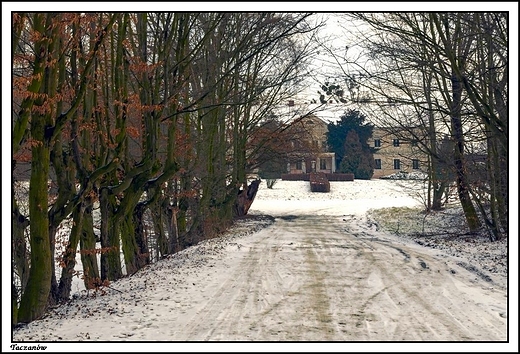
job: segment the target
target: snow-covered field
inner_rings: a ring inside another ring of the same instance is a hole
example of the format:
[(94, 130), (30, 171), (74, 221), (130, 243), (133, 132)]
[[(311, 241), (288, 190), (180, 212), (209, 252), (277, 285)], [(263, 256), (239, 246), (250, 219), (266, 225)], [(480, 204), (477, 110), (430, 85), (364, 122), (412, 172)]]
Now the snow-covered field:
[(348, 182), (330, 182), (330, 193), (314, 193), (310, 192), (309, 182), (301, 181), (286, 181), (278, 180), (272, 189), (267, 189), (265, 183), (261, 183), (261, 188), (251, 208), (250, 213), (260, 212), (276, 214), (289, 214), (296, 212), (318, 214), (325, 213), (329, 215), (341, 215), (351, 213), (363, 213), (372, 208), (382, 208), (396, 206), (420, 206), (421, 200), (418, 195), (421, 183), (414, 181), (402, 181), (398, 184), (392, 181), (374, 180), (356, 180)]
[[(308, 182), (278, 181), (271, 190), (263, 182), (249, 213), (250, 217), (239, 221), (224, 237), (206, 241), (147, 267), (133, 276), (113, 283), (101, 292), (80, 293), (68, 303), (53, 310), (42, 319), (16, 329), (12, 334), (13, 343), (27, 341), (46, 346), (53, 351), (303, 351), (513, 351), (518, 348), (517, 274), (515, 268), (507, 283), (507, 242), (490, 243), (484, 238), (456, 237), (457, 232), (463, 233), (463, 222), (452, 210), (418, 218), (422, 200), (418, 181), (357, 180), (350, 182), (331, 182), (331, 193), (311, 193)], [(442, 229), (447, 223), (453, 234), (448, 237), (424, 235)], [(3, 339), (10, 337), (9, 326), (4, 325)], [(2, 349), (12, 350), (7, 342)]]

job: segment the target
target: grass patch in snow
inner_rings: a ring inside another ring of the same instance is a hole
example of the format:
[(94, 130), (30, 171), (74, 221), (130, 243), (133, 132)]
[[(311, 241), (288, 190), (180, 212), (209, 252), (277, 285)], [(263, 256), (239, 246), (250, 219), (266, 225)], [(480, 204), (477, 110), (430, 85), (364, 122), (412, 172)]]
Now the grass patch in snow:
[(380, 229), (396, 234), (404, 235), (423, 236), (437, 236), (462, 235), (468, 232), (462, 211), (460, 207), (449, 207), (440, 211), (430, 212), (425, 212), (423, 208), (401, 207), (390, 207), (392, 208), (373, 209), (369, 210), (368, 215), (372, 219), (378, 224)]
[(402, 207), (389, 207), (391, 208), (371, 209), (368, 213), (370, 218), (375, 221), (380, 229), (397, 234), (422, 233), (422, 220), (425, 215), (421, 215), (422, 211), (420, 208)]

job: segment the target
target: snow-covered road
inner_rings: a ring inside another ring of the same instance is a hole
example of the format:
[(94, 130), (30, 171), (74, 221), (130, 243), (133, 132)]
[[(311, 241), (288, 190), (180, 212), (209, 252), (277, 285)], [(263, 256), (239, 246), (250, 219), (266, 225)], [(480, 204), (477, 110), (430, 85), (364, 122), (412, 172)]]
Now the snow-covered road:
[[(221, 271), (210, 267), (197, 283), (201, 292), (196, 298), (186, 299), (189, 310), (163, 334), (154, 334), (150, 337), (137, 334), (135, 339), (209, 340), (306, 341), (484, 341), (506, 340), (507, 331), (506, 312), (506, 292), (502, 289), (492, 289), (484, 281), (476, 284), (471, 282), (474, 276), (443, 257), (436, 256), (412, 246), (374, 237), (374, 232), (364, 232), (365, 223), (361, 218), (350, 216), (348, 220), (308, 215), (294, 215), (276, 219), (273, 225), (232, 245), (227, 254), (232, 256), (221, 259), (216, 267), (221, 267)], [(222, 275), (212, 277), (212, 271)]]
[(375, 342), (430, 341), (441, 342), (506, 341), (508, 337), (507, 288), (489, 282), (460, 266), (454, 258), (437, 250), (429, 249), (380, 231), (365, 216), (369, 207), (393, 205), (417, 205), (417, 201), (388, 181), (355, 181), (360, 185), (335, 183), (330, 194), (308, 193), (301, 182), (302, 194), (288, 192), (289, 183), (282, 183), (274, 190), (261, 189), (250, 215), (270, 214), (275, 217), (274, 222), (259, 231), (245, 234), (235, 231), (230, 237), (207, 241), (150, 266), (131, 277), (113, 283), (104, 295), (88, 298), (82, 297), (53, 311), (47, 318), (32, 323), (14, 332), (14, 341), (243, 341), (292, 342), (311, 341), (344, 342), (358, 341)]

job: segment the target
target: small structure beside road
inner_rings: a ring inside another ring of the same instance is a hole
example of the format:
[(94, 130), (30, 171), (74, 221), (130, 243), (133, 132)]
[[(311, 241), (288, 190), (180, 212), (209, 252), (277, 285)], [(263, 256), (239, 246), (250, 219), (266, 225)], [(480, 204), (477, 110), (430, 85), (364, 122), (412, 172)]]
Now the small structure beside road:
[(310, 183), (311, 191), (314, 192), (330, 192), (330, 183), (325, 174), (326, 173), (320, 172), (311, 172), (310, 175)]

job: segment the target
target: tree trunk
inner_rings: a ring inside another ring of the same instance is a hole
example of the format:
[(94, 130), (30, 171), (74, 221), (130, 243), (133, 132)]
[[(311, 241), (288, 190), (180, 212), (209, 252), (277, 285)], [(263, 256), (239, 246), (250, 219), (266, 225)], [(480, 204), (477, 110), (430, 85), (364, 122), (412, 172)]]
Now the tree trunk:
[(50, 156), (49, 142), (45, 135), (47, 125), (44, 117), (33, 115), (31, 123), (31, 135), (35, 142), (32, 151), (31, 173), (29, 195), (30, 233), (31, 265), (27, 286), (22, 296), (19, 313), (19, 322), (30, 322), (40, 317), (44, 313), (51, 286), (51, 280), (52, 270), (49, 234), (48, 203), (48, 188), (47, 183), (49, 174)]
[(240, 190), (237, 196), (234, 208), (234, 215), (238, 217), (247, 215), (249, 209), (253, 202), (260, 185), (261, 181), (262, 180), (258, 179), (251, 182), (249, 186), (244, 185), (244, 189)]
[(426, 70), (423, 71), (423, 88), (428, 106), (428, 124), (429, 156), (430, 169), (429, 180), (429, 189), (431, 188), (432, 193), (430, 196), (430, 189), (428, 192), (428, 209), (440, 211), (442, 207), (442, 200), (446, 187), (447, 181), (442, 179), (442, 175), (440, 172), (439, 149), (437, 141), (437, 134), (435, 124), (435, 119), (431, 95), (432, 91), (431, 85), (433, 79), (431, 74), (428, 74)]
[(168, 254), (168, 241), (166, 237), (164, 217), (164, 213), (167, 209), (168, 201), (162, 197), (161, 200), (153, 204), (150, 209), (152, 218), (155, 235), (156, 243), (156, 254), (155, 259), (157, 260), (163, 257)]
[(126, 271), (126, 275), (131, 275), (135, 273), (139, 270), (138, 257), (138, 248), (134, 234), (135, 231), (131, 216), (126, 216), (122, 218), (117, 218), (117, 221), (120, 225), (121, 240), (122, 248), (125, 264)]
[(13, 212), (12, 216), (13, 234), (13, 240), (12, 238), (13, 245), (12, 249), (13, 253), (14, 264), (16, 268), (16, 273), (20, 279), (21, 289), (23, 290), (27, 283), (29, 268), (29, 255), (25, 238), (25, 231), (29, 224), (29, 220), (25, 216), (20, 213), (15, 201), (13, 198)]
[(93, 289), (101, 285), (99, 270), (97, 262), (96, 247), (96, 238), (93, 229), (92, 203), (90, 201), (86, 201), (87, 205), (85, 206), (83, 220), (81, 229), (80, 246), (80, 252), (83, 269), (83, 278), (86, 289)]
[(120, 250), (119, 225), (113, 223), (114, 217), (115, 199), (115, 195), (109, 195), (109, 192), (107, 188), (102, 188), (100, 194), (101, 229), (100, 231), (101, 245), (102, 250), (101, 255), (101, 280), (116, 280), (122, 277)]
[(147, 237), (146, 232), (146, 226), (144, 222), (144, 214), (146, 210), (146, 205), (143, 203), (138, 203), (133, 213), (134, 234), (137, 246), (138, 254), (137, 256), (138, 268), (139, 269), (150, 263), (150, 256)]
[(451, 114), (452, 134), (455, 143), (454, 156), (454, 161), (456, 173), (457, 189), (458, 195), (470, 232), (475, 232), (480, 228), (481, 224), (470, 196), (468, 179), (466, 173), (466, 168), (464, 160), (464, 137), (462, 128), (461, 111), (461, 103), (462, 87), (460, 78), (453, 72), (451, 79), (453, 92), (453, 98)]
[(13, 325), (17, 323), (18, 302), (19, 293), (23, 292), (27, 284), (30, 267), (29, 266), (29, 256), (25, 239), (25, 230), (29, 225), (29, 220), (19, 212), (15, 199), (13, 197), (13, 204), (12, 225), (13, 229), (12, 248), (12, 257), (14, 261), (14, 269), (20, 281), (19, 291), (13, 280), (12, 285), (12, 304), (13, 310), (12, 323)]
[(51, 64), (54, 56), (54, 46), (52, 34), (47, 32), (53, 30), (51, 25), (54, 15), (50, 14), (35, 15), (34, 30), (43, 36), (34, 49), (42, 62), (35, 64), (35, 70), (43, 64), (45, 68), (44, 81), (40, 92), (44, 94), (35, 102), (35, 106), (39, 108), (46, 107), (41, 114), (33, 112), (30, 126), (31, 136), (33, 140), (32, 147), (31, 174), (29, 192), (30, 238), (31, 260), (31, 266), (26, 288), (22, 295), (18, 315), (18, 322), (30, 322), (42, 316), (45, 311), (51, 286), (52, 267), (49, 234), (48, 201), (48, 183), (50, 164), (50, 141), (52, 137), (52, 104), (51, 100), (55, 93), (55, 78), (56, 72)]
[(72, 285), (72, 280), (74, 276), (74, 270), (76, 263), (76, 256), (82, 228), (84, 211), (84, 207), (83, 203), (79, 203), (74, 210), (72, 218), (73, 224), (69, 237), (69, 240), (60, 262), (62, 268), (60, 280), (57, 293), (55, 296), (56, 301), (60, 302), (69, 299)]

